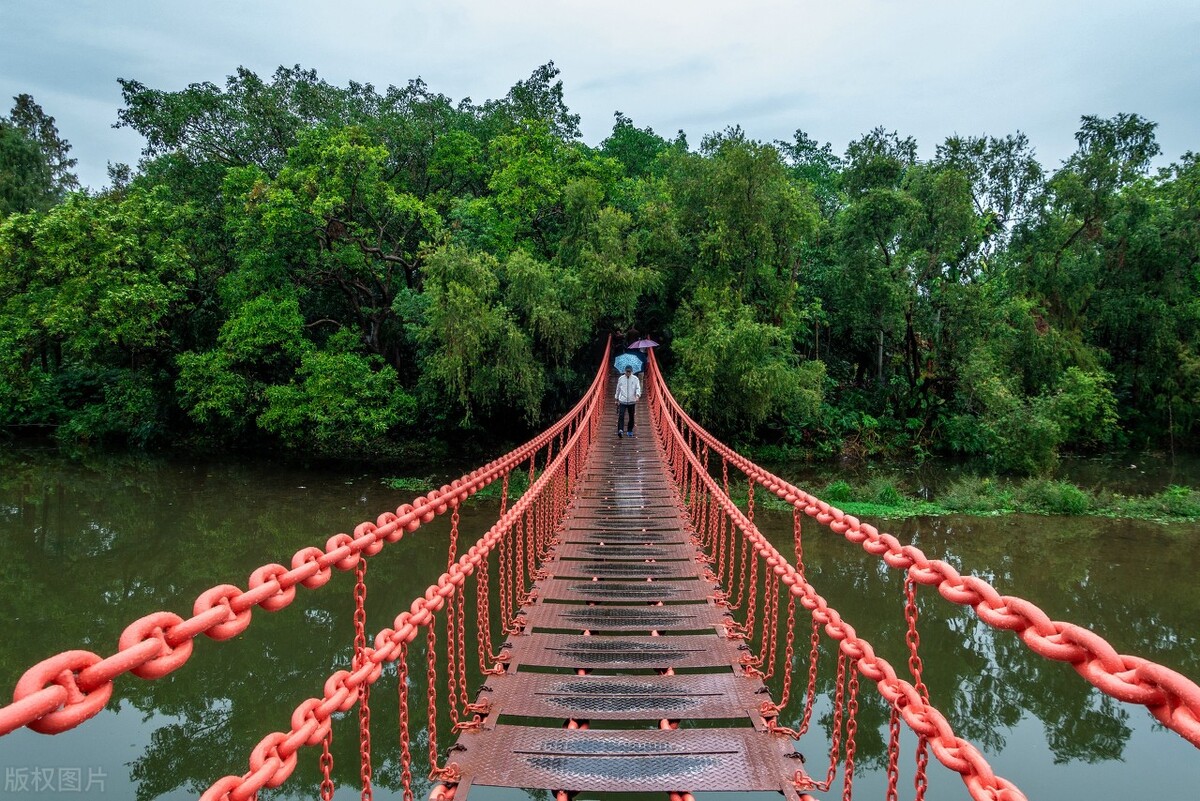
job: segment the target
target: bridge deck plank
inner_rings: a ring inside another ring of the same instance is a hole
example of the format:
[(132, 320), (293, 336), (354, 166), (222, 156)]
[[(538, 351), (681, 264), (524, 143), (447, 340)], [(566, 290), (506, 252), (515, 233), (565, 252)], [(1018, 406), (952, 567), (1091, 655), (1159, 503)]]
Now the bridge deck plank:
[(701, 580), (689, 579), (670, 581), (595, 581), (546, 578), (536, 583), (536, 589), (539, 597), (544, 601), (565, 601), (639, 603), (653, 603), (661, 601), (669, 605), (681, 602), (701, 602), (711, 597), (717, 588), (715, 584)]
[(618, 542), (610, 543), (602, 541), (591, 543), (562, 542), (556, 549), (555, 557), (543, 566), (552, 573), (560, 563), (565, 561), (592, 560), (621, 561), (631, 560), (635, 562), (658, 561), (681, 561), (694, 562), (697, 554), (695, 547), (690, 544), (679, 542), (652, 542), (648, 543)]
[(527, 624), (535, 630), (555, 629), (576, 631), (587, 630), (595, 634), (612, 632), (645, 631), (651, 630), (667, 633), (679, 631), (713, 630), (727, 620), (722, 610), (708, 604), (684, 604), (660, 607), (645, 605), (633, 606), (612, 604), (600, 606), (558, 603), (539, 603), (526, 613)]
[(662, 719), (749, 719), (764, 697), (754, 694), (754, 684), (731, 672), (680, 676), (652, 675), (550, 675), (520, 672), (501, 678), (502, 687), (493, 687), (494, 681), (484, 685), (488, 688), (480, 697), (489, 697), (494, 715), (539, 718), (556, 718), (584, 713), (592, 720), (658, 721)]
[(547, 791), (582, 788), (592, 792), (645, 792), (782, 791), (780, 770), (800, 765), (788, 756), (795, 753), (790, 741), (769, 736), (750, 728), (654, 730), (650, 731), (575, 730), (501, 725), (489, 731), (466, 733), (460, 742), (466, 750), (459, 757), (472, 756), (475, 769), (468, 778), (472, 785), (504, 786)]

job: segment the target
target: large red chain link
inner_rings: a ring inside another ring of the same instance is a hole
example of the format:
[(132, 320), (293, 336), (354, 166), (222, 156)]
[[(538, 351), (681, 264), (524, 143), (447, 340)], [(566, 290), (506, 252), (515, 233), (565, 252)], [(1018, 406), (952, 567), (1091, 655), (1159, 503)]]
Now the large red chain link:
[(1118, 654), (1111, 644), (1090, 630), (1068, 622), (1052, 621), (1041, 608), (1020, 597), (1001, 595), (992, 585), (974, 576), (961, 576), (953, 566), (941, 560), (930, 560), (916, 546), (907, 545), (772, 474), (721, 443), (686, 414), (669, 394), (651, 351), (649, 374), (666, 408), (665, 413), (709, 445), (711, 449), (758, 484), (828, 528), (882, 559), (891, 568), (907, 570), (916, 582), (935, 587), (944, 598), (960, 605), (971, 607), (988, 626), (1015, 631), (1029, 648), (1045, 658), (1069, 663), (1086, 680), (1106, 694), (1124, 702), (1145, 705), (1158, 721), (1200, 748), (1200, 685), (1170, 669), (1140, 657)]

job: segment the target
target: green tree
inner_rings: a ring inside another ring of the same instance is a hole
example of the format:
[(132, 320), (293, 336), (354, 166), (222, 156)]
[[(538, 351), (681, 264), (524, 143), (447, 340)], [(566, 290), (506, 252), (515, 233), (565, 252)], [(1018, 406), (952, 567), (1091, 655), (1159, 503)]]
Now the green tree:
[(656, 134), (649, 128), (637, 129), (631, 118), (618, 111), (614, 113), (615, 120), (612, 131), (600, 144), (601, 152), (606, 156), (614, 158), (624, 166), (626, 175), (633, 178), (649, 175), (654, 168), (658, 156), (672, 147), (672, 143)]
[(535, 69), (528, 79), (515, 83), (504, 99), (486, 102), (480, 109), (480, 117), (488, 124), (508, 129), (534, 121), (545, 126), (551, 136), (561, 141), (577, 140), (580, 134), (579, 126), (580, 116), (570, 112), (566, 105), (562, 80), (556, 80), (561, 71), (551, 61)]
[(256, 421), (265, 431), (278, 435), (286, 445), (341, 456), (351, 455), (363, 449), (369, 452), (384, 450), (387, 436), (416, 423), (417, 403), (414, 397), (400, 388), (396, 370), (379, 357), (363, 355), (361, 343), (353, 330), (343, 329), (330, 338), (324, 350), (306, 350), (293, 380), (285, 385), (270, 385), (265, 390), (266, 406)]
[(9, 115), (9, 120), (13, 126), (24, 133), (28, 139), (37, 145), (50, 176), (51, 195), (55, 201), (60, 201), (70, 192), (79, 189), (79, 181), (72, 171), (78, 161), (70, 156), (71, 144), (60, 137), (54, 117), (47, 115), (31, 95), (22, 93), (14, 97), (14, 104)]
[(751, 306), (729, 304), (718, 292), (706, 287), (698, 291), (680, 311), (675, 327), (679, 332), (672, 341), (678, 366), (672, 377), (672, 390), (682, 404), (700, 420), (730, 434), (749, 434), (775, 416), (798, 428), (814, 420), (822, 399), (824, 365), (818, 361), (801, 361), (795, 354), (790, 335), (780, 327), (756, 321)]
[(791, 142), (776, 142), (777, 146), (790, 165), (793, 176), (807, 185), (817, 200), (824, 218), (829, 219), (844, 205), (841, 189), (843, 162), (833, 151), (831, 143), (821, 145), (801, 130), (797, 130)]
[(679, 229), (686, 232), (687, 246), (695, 265), (684, 289), (704, 285), (729, 289), (739, 302), (754, 307), (757, 316), (777, 326), (790, 325), (806, 303), (799, 288), (800, 243), (815, 232), (817, 216), (814, 200), (791, 180), (776, 148), (747, 139), (739, 129), (706, 138), (701, 153), (676, 157), (673, 189)]
[(518, 411), (527, 421), (537, 420), (545, 384), (545, 368), (531, 357), (532, 345), (529, 334), (518, 325), (511, 310), (502, 302), (498, 260), (487, 254), (472, 253), (458, 246), (446, 246), (429, 256), (426, 289), (428, 296), (427, 327), (419, 334), (428, 354), (423, 377), (434, 384), (431, 393), (444, 398), (462, 413), (461, 422), (469, 425), (481, 416), (502, 412), (504, 406)]
[(182, 407), (201, 428), (219, 440), (254, 433), (258, 417), (266, 408), (268, 387), (290, 383), (306, 354), (312, 350), (312, 345), (304, 336), (304, 319), (297, 300), (281, 292), (256, 296), (240, 305), (221, 327), (216, 347), (208, 350), (189, 351), (179, 355), (177, 389)]
[(125, 107), (118, 112), (118, 126), (132, 128), (146, 138), (145, 156), (149, 158), (174, 153), (181, 153), (190, 163), (214, 162), (227, 166), (256, 166), (272, 174), (282, 167), (289, 148), (296, 144), (300, 131), (311, 126), (331, 123), (350, 124), (373, 111), (378, 98), (371, 86), (353, 83), (346, 89), (339, 89), (318, 78), (316, 72), (296, 66), (278, 68), (268, 82), (243, 66), (227, 79), (224, 89), (210, 82), (192, 84), (177, 93), (151, 89), (136, 80), (120, 79)]
[(1136, 180), (1122, 191), (1099, 242), (1100, 260), (1088, 309), (1084, 334), (1088, 342), (1102, 352), (1115, 378), (1115, 389), (1123, 398), (1123, 419), (1140, 442), (1150, 437), (1188, 441), (1194, 436), (1197, 413), (1194, 366), (1200, 332), (1197, 299), (1200, 295), (1200, 276), (1194, 268), (1200, 248), (1200, 211), (1197, 207), (1196, 192), (1200, 175), (1195, 156), (1189, 153), (1181, 162), (1161, 171), (1158, 176)]
[(1155, 125), (1136, 115), (1122, 114), (1109, 120), (1086, 116), (1076, 137), (1079, 148), (1048, 182), (1041, 213), (1019, 232), (1021, 239), (1017, 244), (1025, 262), (1021, 275), (1028, 290), (1046, 301), (1048, 315), (1054, 324), (1077, 330), (1091, 298), (1102, 262), (1101, 247), (1105, 226), (1114, 211), (1122, 191), (1147, 173), (1151, 159), (1160, 152), (1153, 133)]
[(304, 287), (305, 316), (334, 325), (350, 325), (359, 330), (368, 349), (395, 366), (406, 356), (392, 308), (398, 290), (420, 288), (424, 251), (441, 237), (442, 221), (437, 212), (410, 193), (397, 191), (387, 180), (387, 151), (358, 128), (316, 128), (302, 134), (299, 143), (290, 151), (287, 164), (273, 181), (254, 167), (231, 171), (225, 185), (231, 204), (227, 215), (242, 273), (226, 282), (227, 286), (240, 285), (239, 294), (248, 295), (287, 282)]
[(187, 293), (192, 265), (185, 242), (190, 221), (187, 208), (168, 203), (163, 192), (136, 190), (121, 198), (75, 194), (43, 215), (14, 215), (0, 226), (0, 419), (18, 423), (37, 422), (55, 425), (64, 441), (111, 440), (139, 445), (164, 438), (170, 422), (171, 353), (176, 341), (176, 326), (191, 307)]
[(53, 186), (51, 173), (37, 145), (20, 130), (5, 120), (0, 119), (0, 219), (11, 214), (46, 209), (53, 203)]
[(748, 432), (768, 422), (779, 427), (783, 420), (812, 417), (821, 396), (823, 365), (799, 359), (795, 344), (807, 339), (815, 309), (807, 288), (801, 284), (802, 244), (816, 230), (818, 215), (814, 198), (791, 178), (777, 148), (748, 140), (739, 129), (706, 138), (700, 155), (672, 151), (667, 158), (669, 190), (684, 271), (668, 282), (666, 303), (678, 305), (668, 324), (676, 363), (671, 382), (701, 420), (729, 433)]
[(1025, 223), (1034, 214), (1044, 181), (1044, 174), (1023, 132), (999, 138), (950, 136), (938, 147), (934, 162), (961, 172), (970, 183), (971, 195), (976, 213), (982, 221), (983, 232), (980, 269), (987, 269), (988, 263), (1008, 242), (1010, 233), (1014, 226)]

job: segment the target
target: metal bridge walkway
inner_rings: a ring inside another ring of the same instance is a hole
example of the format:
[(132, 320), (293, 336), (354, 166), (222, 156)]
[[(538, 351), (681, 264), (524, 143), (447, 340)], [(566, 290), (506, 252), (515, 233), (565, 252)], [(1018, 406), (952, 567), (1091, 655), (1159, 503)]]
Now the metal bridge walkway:
[(742, 673), (740, 641), (725, 637), (723, 624), (731, 619), (711, 598), (718, 585), (704, 577), (704, 562), (644, 414), (635, 439), (617, 438), (610, 427), (596, 443), (556, 535), (557, 541), (534, 586), (533, 601), (521, 611), (524, 629), (504, 643), (511, 657), (505, 674), (489, 677), (478, 699), (490, 702), (490, 712), (479, 730), (463, 732), (451, 757), (463, 774), (456, 797), (461, 799), (473, 784), (556, 791), (624, 792), (777, 791), (794, 800), (798, 795), (789, 781), (799, 763), (790, 738), (766, 735), (758, 710), (767, 693), (762, 681)]

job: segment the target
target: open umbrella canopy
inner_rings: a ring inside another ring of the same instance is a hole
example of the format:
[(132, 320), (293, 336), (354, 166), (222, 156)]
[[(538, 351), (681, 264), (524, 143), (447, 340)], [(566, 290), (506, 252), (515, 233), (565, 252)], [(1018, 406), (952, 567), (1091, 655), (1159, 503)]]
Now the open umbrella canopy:
[(613, 367), (618, 372), (623, 373), (626, 367), (629, 366), (633, 368), (634, 372), (641, 372), (643, 368), (641, 360), (638, 355), (630, 353), (624, 353), (617, 356), (614, 360)]
[(659, 346), (658, 343), (650, 339), (640, 339), (628, 345), (627, 348), (646, 348)]

